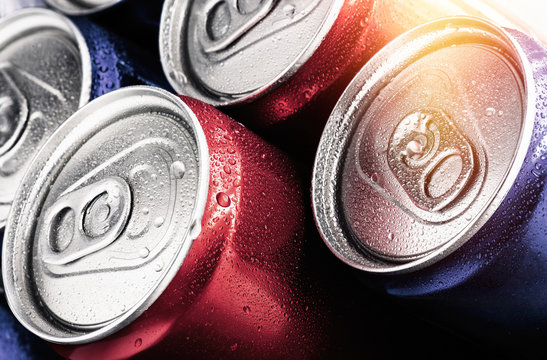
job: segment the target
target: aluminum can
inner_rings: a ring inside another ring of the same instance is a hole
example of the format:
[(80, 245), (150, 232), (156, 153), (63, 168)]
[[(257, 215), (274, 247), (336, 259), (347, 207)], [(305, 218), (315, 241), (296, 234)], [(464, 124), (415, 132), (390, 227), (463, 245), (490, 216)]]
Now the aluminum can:
[(341, 260), (362, 271), (368, 282), (376, 282), (390, 295), (427, 306), (456, 328), (492, 340), (518, 344), (540, 339), (546, 335), (547, 235), (545, 196), (547, 77), (547, 51), (535, 40), (516, 30), (504, 29), (484, 20), (458, 17), (440, 20), (417, 28), (394, 40), (365, 65), (343, 94), (327, 124), (318, 149), (314, 169), (312, 192), (315, 221), (327, 246)]
[(3, 278), (8, 302), (16, 317), (31, 331), (55, 345), (59, 353), (72, 359), (169, 358), (307, 358), (319, 356), (328, 346), (318, 299), (306, 293), (313, 291), (298, 271), (302, 260), (304, 217), (303, 193), (292, 164), (287, 157), (244, 127), (212, 107), (196, 100), (177, 97), (155, 87), (128, 87), (100, 97), (77, 112), (61, 126), (42, 148), (31, 165), (19, 190), (6, 229), (3, 251)]
[(4, 226), (13, 197), (28, 164), (38, 149), (63, 121), (80, 107), (96, 97), (126, 85), (164, 83), (159, 62), (148, 58), (144, 52), (132, 47), (85, 19), (76, 19), (72, 21), (57, 13), (46, 9), (26, 9), (0, 20), (0, 227)]
[(314, 151), (327, 118), (343, 90), (366, 61), (392, 38), (413, 27), (441, 16), (468, 14), (474, 10), (455, 1), (436, 1), (426, 0), (412, 1), (336, 0), (276, 1), (246, 2), (175, 0), (166, 0), (164, 6), (160, 31), (160, 50), (163, 67), (169, 81), (176, 91), (223, 108), (230, 115), (281, 146), (292, 146), (300, 153), (304, 148)]

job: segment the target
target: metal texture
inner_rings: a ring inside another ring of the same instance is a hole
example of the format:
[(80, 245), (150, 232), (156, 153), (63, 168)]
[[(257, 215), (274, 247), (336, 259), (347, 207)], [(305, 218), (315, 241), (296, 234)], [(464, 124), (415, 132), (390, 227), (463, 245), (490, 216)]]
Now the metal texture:
[[(97, 12), (103, 11), (120, 3), (127, 0), (45, 0), (49, 6), (69, 15), (84, 15), (91, 14)], [(155, 1), (157, 0), (150, 0)]]
[[(317, 356), (329, 345), (325, 343), (325, 317), (314, 297), (308, 294), (310, 287), (298, 268), (302, 258), (304, 210), (301, 187), (288, 158), (243, 127), (210, 106), (189, 98), (179, 99), (160, 90), (146, 87), (136, 87), (120, 90), (97, 99), (71, 117), (46, 144), (36, 160), (16, 198), (36, 201), (18, 201), (6, 229), (3, 269), (8, 301), (19, 320), (31, 330), (47, 340), (62, 344), (54, 346), (61, 355), (75, 359), (142, 357), (148, 358), (184, 356), (190, 358), (243, 358), (274, 357), (306, 358)], [(129, 185), (132, 200), (128, 220), (124, 218), (126, 202), (125, 183)], [(98, 239), (82, 252), (80, 244), (87, 238)], [(152, 246), (167, 239), (174, 247), (157, 247)], [(199, 184), (198, 188), (181, 186), (185, 182)], [(106, 237), (120, 233), (113, 243)], [(49, 257), (51, 251), (58, 250), (59, 256)], [(116, 225), (126, 223), (121, 233)], [(116, 136), (122, 131), (127, 135), (122, 138)], [(21, 223), (22, 218), (35, 220)], [(168, 237), (158, 235), (167, 231)]]
[(0, 19), (16, 11), (24, 8), (35, 7), (46, 7), (44, 0), (5, 0), (0, 3)]

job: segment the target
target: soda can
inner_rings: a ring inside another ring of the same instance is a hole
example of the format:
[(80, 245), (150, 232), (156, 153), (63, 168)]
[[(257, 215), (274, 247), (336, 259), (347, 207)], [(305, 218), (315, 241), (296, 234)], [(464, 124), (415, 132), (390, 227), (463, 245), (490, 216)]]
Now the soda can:
[(100, 97), (77, 112), (60, 127), (35, 157), (17, 193), (6, 229), (3, 251), (3, 276), (8, 303), (18, 320), (32, 332), (52, 343), (60, 354), (71, 359), (119, 359), (138, 355), (142, 358), (175, 358), (182, 355), (191, 358), (307, 358), (320, 355), (329, 344), (324, 339), (323, 312), (317, 310), (320, 300), (308, 295), (310, 285), (299, 274), (303, 246), (304, 210), (301, 184), (288, 157), (213, 107), (189, 98), (180, 98), (153, 87), (128, 87)]
[(62, 122), (80, 107), (96, 97), (126, 85), (165, 83), (159, 62), (149, 58), (146, 53), (129, 45), (83, 18), (72, 21), (57, 13), (46, 9), (25, 9), (0, 20), (0, 227), (4, 226), (16, 190), (29, 163), (37, 150)]
[(537, 41), (516, 30), (504, 29), (484, 20), (458, 17), (439, 20), (417, 28), (394, 40), (365, 65), (345, 91), (328, 121), (320, 142), (314, 167), (312, 197), (316, 224), (327, 246), (342, 261), (360, 270), (369, 283), (376, 283), (390, 295), (428, 306), (456, 328), (495, 341), (503, 339), (530, 341), (546, 335), (547, 241), (545, 178), (546, 155), (547, 51)]
[(298, 152), (308, 149), (314, 151), (326, 120), (343, 90), (366, 61), (391, 39), (409, 29), (437, 17), (471, 13), (473, 9), (453, 1), (445, 2), (426, 0), (413, 1), (329, 0), (239, 2), (211, 0), (202, 1), (180, 0), (166, 0), (164, 6), (160, 30), (160, 52), (165, 74), (176, 91), (222, 108), (230, 115), (269, 139)]

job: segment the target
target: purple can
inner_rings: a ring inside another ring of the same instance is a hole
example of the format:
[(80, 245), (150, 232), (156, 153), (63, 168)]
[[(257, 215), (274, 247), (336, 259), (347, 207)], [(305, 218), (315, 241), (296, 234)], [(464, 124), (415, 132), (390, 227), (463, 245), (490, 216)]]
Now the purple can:
[(344, 262), (360, 270), (367, 282), (377, 284), (387, 293), (424, 307), (438, 319), (469, 334), (512, 345), (534, 344), (540, 347), (547, 330), (547, 205), (545, 182), (547, 143), (547, 50), (535, 40), (516, 30), (504, 29), (480, 19), (458, 17), (439, 20), (419, 27), (399, 37), (378, 53), (360, 72), (348, 87), (331, 115), (318, 148), (312, 184), (312, 197), (316, 223), (325, 242), (332, 252)]

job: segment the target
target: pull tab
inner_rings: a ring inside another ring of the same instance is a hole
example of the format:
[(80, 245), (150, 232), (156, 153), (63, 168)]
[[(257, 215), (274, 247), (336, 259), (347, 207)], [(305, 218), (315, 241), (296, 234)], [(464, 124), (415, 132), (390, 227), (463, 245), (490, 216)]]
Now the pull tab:
[(266, 17), (269, 12), (273, 9), (278, 0), (215, 0), (209, 2), (205, 8), (205, 33), (201, 37), (200, 42), (205, 52), (208, 53), (218, 52), (226, 49), (234, 43), (253, 27)]
[(16, 144), (24, 129), (28, 118), (28, 107), (26, 99), (11, 78), (6, 70), (7, 68), (12, 67), (8, 64), (2, 64), (0, 67), (0, 156), (6, 153)]
[(111, 177), (61, 196), (47, 212), (42, 228), (40, 238), (46, 240), (41, 244), (44, 251), (43, 261), (48, 264), (55, 265), (64, 265), (96, 252), (106, 247), (116, 240), (125, 228), (131, 208), (131, 191), (125, 180), (119, 177)]
[(465, 188), (472, 178), (474, 169), (474, 158), (473, 147), (463, 134), (456, 127), (444, 112), (433, 109), (428, 109), (408, 115), (400, 122), (391, 136), (388, 153), (388, 164), (393, 173), (411, 199), (418, 207), (428, 211), (439, 211), (452, 203)]

